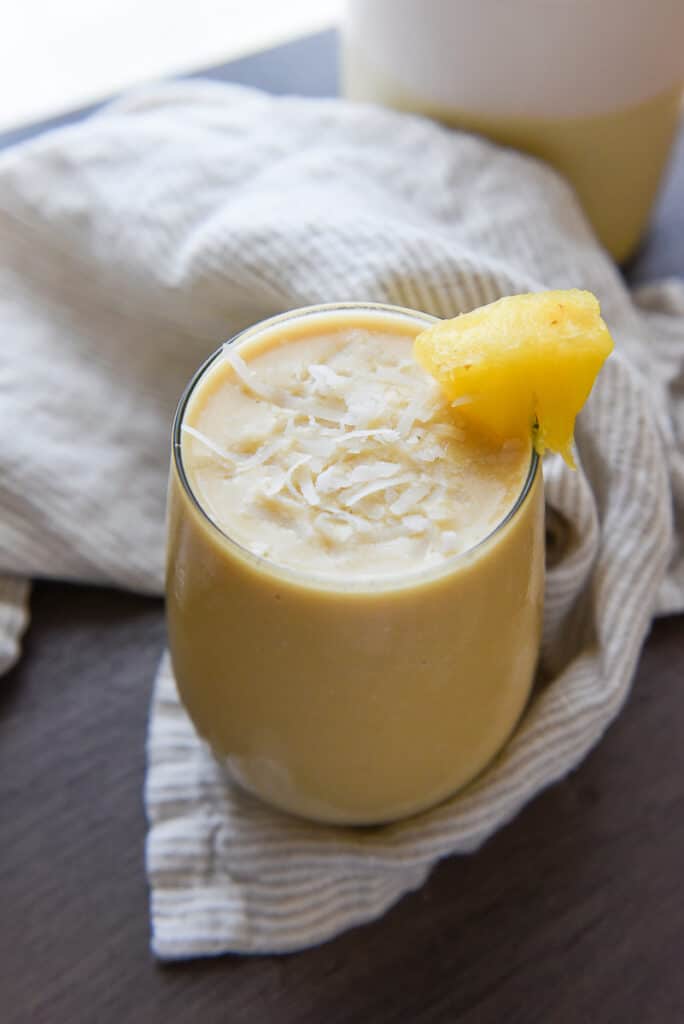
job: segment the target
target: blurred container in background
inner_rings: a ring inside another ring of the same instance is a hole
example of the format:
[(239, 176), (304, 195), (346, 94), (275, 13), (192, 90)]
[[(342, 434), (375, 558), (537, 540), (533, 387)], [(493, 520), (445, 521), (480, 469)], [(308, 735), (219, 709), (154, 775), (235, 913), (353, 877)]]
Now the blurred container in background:
[(678, 125), (684, 76), (684, 0), (377, 0), (348, 0), (343, 31), (342, 62), (343, 91), (348, 98), (372, 101), (438, 118), (448, 125), (482, 133), (503, 144), (519, 148), (551, 163), (572, 182), (601, 241), (619, 263), (631, 256), (647, 224)]

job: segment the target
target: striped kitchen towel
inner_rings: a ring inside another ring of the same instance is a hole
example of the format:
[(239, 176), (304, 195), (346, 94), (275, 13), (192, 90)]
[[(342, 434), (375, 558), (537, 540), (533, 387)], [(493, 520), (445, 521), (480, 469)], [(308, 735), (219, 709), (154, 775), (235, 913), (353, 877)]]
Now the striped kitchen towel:
[(597, 294), (618, 346), (577, 425), (578, 473), (551, 457), (545, 467), (550, 552), (542, 658), (548, 684), (537, 694), (506, 751), (466, 792), (411, 820), (368, 831), (313, 826), (273, 811), (226, 783), (180, 706), (168, 660), (162, 659), (151, 708), (145, 793), (153, 950), (164, 959), (228, 952), (273, 952), (302, 948), (376, 916), (424, 880), (438, 858), (473, 851), (539, 791), (574, 768), (598, 740), (624, 703), (643, 640), (654, 614), (684, 610), (684, 287), (675, 281), (629, 294), (617, 271), (597, 244), (569, 188), (549, 169), (528, 158), (416, 118), (338, 102), (271, 97), (238, 87), (192, 82), (144, 90), (80, 124), (12, 149), (0, 157), (0, 431), (0, 670), (15, 661), (26, 620), (27, 580), (38, 575), (110, 584), (152, 593), (162, 591), (165, 493), (171, 418), (180, 392), (196, 366), (224, 339), (251, 322), (295, 306), (339, 300), (378, 300), (450, 316), (506, 294), (547, 288), (586, 287)]

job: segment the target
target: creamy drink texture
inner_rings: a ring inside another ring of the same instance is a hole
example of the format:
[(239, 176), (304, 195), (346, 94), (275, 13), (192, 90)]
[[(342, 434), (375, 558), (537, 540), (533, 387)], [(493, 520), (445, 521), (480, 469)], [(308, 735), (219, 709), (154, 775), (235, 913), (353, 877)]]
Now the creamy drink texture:
[(224, 353), (201, 383), (186, 414), (183, 430), (183, 460), (195, 496), (217, 526), (249, 551), (287, 568), (353, 580), (371, 576), (395, 576), (432, 567), (477, 545), (503, 519), (521, 491), (529, 467), (530, 449), (517, 440), (493, 442), (461, 427), (440, 388), (411, 357), (412, 337), (387, 324), (352, 326), (333, 322), (314, 330), (304, 322), (295, 336), (270, 335), (224, 347)]
[(529, 441), (493, 441), (459, 422), (459, 413), (411, 355), (415, 335), (436, 321), (422, 314), (393, 307), (350, 306), (297, 311), (252, 328), (214, 356), (194, 380), (177, 416), (169, 490), (167, 600), (169, 642), (178, 692), (195, 726), (236, 781), (273, 805), (315, 820), (351, 824), (386, 822), (435, 804), (472, 779), (504, 745), (528, 700), (539, 648), (544, 570), (543, 493), (540, 466)]
[(414, 814), (450, 796), (477, 776), (503, 747), (523, 712), (531, 692), (540, 645), (544, 583), (544, 491), (538, 451), (555, 450), (571, 465), (574, 422), (614, 344), (591, 293), (571, 290), (513, 296), (445, 322), (412, 310), (359, 303), (297, 310), (258, 324), (218, 351), (198, 372), (180, 403), (174, 427), (168, 508), (167, 613), (170, 651), (179, 694), (195, 726), (235, 781), (276, 807), (314, 820), (342, 824), (377, 824)]

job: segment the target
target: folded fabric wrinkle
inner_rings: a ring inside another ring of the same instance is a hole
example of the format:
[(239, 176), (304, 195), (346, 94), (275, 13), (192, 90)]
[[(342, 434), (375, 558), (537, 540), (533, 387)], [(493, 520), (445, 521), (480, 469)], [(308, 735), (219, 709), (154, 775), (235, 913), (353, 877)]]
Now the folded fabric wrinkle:
[(230, 785), (194, 732), (178, 700), (168, 658), (163, 656), (151, 706), (145, 791), (153, 951), (163, 959), (185, 958), (224, 952), (277, 952), (303, 948), (377, 916), (425, 879), (438, 858), (473, 851), (536, 794), (579, 764), (623, 706), (644, 637), (654, 615), (684, 611), (684, 285), (674, 281), (629, 293), (563, 180), (535, 160), (413, 117), (341, 102), (277, 98), (244, 88), (194, 81), (151, 88), (127, 96), (86, 121), (15, 147), (0, 156), (0, 432), (0, 670), (13, 664), (27, 620), (28, 579), (47, 576), (160, 594), (163, 588), (164, 512), (172, 415), (181, 391), (197, 366), (225, 339), (252, 322), (296, 306), (347, 299), (383, 301), (448, 317), (508, 293), (579, 286), (596, 292), (618, 346), (578, 423), (578, 474), (553, 457), (545, 466), (545, 494), (556, 541), (548, 571), (542, 658), (545, 678), (513, 739), (489, 769), (464, 792), (424, 815), (366, 832), (310, 825), (273, 811)]

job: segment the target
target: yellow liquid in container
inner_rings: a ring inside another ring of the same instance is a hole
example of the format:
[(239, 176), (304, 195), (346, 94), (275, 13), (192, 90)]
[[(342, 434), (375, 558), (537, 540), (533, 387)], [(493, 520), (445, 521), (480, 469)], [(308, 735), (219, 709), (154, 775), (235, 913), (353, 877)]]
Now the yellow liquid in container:
[(679, 123), (683, 87), (679, 84), (642, 103), (591, 116), (549, 118), (545, 117), (497, 116), (460, 110), (454, 107), (429, 103), (408, 91), (366, 60), (357, 46), (348, 43), (344, 50), (343, 77), (345, 95), (351, 99), (377, 102), (395, 108), (431, 117), (451, 127), (484, 135), (497, 143), (524, 151), (549, 163), (568, 179), (573, 186), (600, 241), (618, 263), (624, 262), (632, 255), (646, 228)]
[(459, 426), (434, 381), (411, 359), (412, 340), (433, 318), (395, 308), (354, 306), (289, 313), (241, 335), (225, 354), (219, 353), (197, 377), (177, 416), (169, 494), (167, 606), (170, 647), (179, 693), (197, 729), (236, 781), (271, 804), (311, 819), (346, 824), (379, 823), (414, 813), (441, 801), (476, 776), (501, 749), (521, 716), (531, 689), (540, 640), (544, 567), (543, 490), (540, 465), (529, 444), (492, 442)]

